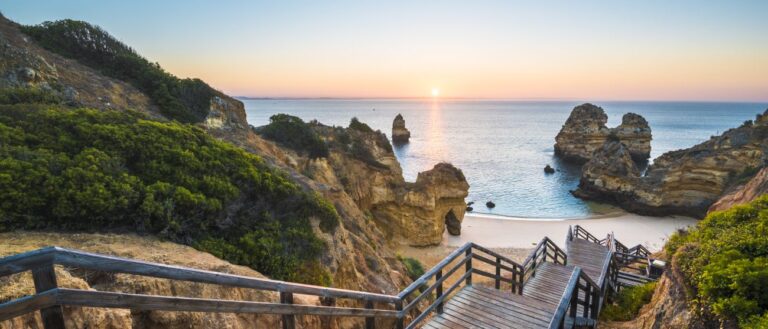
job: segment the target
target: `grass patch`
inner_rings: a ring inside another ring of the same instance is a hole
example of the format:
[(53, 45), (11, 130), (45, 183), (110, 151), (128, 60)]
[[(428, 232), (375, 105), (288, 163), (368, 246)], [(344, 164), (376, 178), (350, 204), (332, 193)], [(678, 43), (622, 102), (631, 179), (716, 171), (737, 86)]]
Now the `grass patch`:
[(650, 302), (656, 286), (656, 282), (651, 282), (646, 284), (622, 289), (615, 297), (614, 303), (605, 305), (600, 314), (600, 320), (605, 321), (627, 321), (636, 317), (641, 307)]

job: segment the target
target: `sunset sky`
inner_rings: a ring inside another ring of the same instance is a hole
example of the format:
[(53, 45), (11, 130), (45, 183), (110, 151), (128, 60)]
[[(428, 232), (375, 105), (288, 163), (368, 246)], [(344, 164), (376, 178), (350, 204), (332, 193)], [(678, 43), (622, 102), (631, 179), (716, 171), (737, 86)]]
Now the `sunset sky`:
[(260, 97), (427, 97), (438, 87), (441, 97), (624, 100), (705, 100), (768, 101), (768, 1), (447, 1), (189, 1), (3, 0), (0, 11), (11, 19), (26, 25), (70, 17), (99, 25), (152, 61), (156, 61), (173, 74), (183, 77), (199, 77), (229, 94)]

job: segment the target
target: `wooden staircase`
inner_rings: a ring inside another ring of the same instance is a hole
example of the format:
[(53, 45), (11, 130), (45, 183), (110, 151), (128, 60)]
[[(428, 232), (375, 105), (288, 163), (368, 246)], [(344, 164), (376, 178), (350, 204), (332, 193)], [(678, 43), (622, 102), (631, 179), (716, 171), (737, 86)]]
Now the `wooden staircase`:
[[(628, 249), (611, 235), (599, 239), (578, 225), (568, 229), (565, 251), (547, 237), (543, 238), (522, 265), (479, 245), (468, 243), (456, 250), (397, 295), (379, 294), (239, 276), (145, 262), (54, 247), (46, 248), (0, 259), (0, 277), (31, 271), (37, 293), (0, 304), (0, 321), (39, 310), (45, 329), (64, 329), (62, 306), (121, 308), (136, 310), (146, 310), (275, 314), (282, 315), (283, 329), (295, 328), (295, 317), (304, 315), (365, 318), (365, 328), (374, 328), (377, 324), (404, 328), (595, 328), (600, 310), (610, 296), (622, 287), (655, 279), (658, 274), (647, 249), (640, 245)], [(114, 273), (123, 273), (144, 276), (277, 292), (279, 296), (279, 303), (175, 297), (58, 288), (54, 269), (56, 265)], [(293, 294), (321, 296), (326, 302), (322, 306), (293, 304)], [(473, 282), (473, 277), (491, 278), (492, 286)], [(336, 300), (351, 300), (342, 306), (336, 306)]]

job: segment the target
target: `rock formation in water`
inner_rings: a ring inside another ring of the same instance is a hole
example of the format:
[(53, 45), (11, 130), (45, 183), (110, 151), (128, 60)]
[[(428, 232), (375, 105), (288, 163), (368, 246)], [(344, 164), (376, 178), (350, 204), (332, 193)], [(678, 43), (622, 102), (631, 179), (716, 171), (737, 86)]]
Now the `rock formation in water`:
[(618, 142), (608, 142), (595, 153), (590, 161), (583, 166), (582, 175), (578, 189), (572, 193), (578, 197), (615, 203), (628, 210), (642, 214), (659, 215), (679, 214), (699, 217), (703, 217), (709, 207), (731, 188), (755, 175), (757, 169), (765, 167), (768, 148), (768, 111), (753, 122), (749, 121), (740, 127), (728, 130), (723, 134), (688, 149), (668, 152), (657, 158), (642, 177), (634, 162), (630, 160), (628, 147)]
[(615, 128), (608, 128), (606, 124), (608, 118), (603, 109), (592, 104), (587, 103), (575, 107), (555, 139), (555, 154), (566, 160), (577, 162), (586, 162), (591, 158), (594, 151), (601, 147), (609, 138), (616, 138), (624, 143), (635, 161), (646, 161), (650, 156), (651, 130), (647, 122), (642, 116), (632, 113), (625, 114), (622, 119), (622, 124)]
[(409, 142), (410, 134), (409, 130), (405, 126), (405, 121), (401, 114), (398, 114), (395, 118), (393, 122), (392, 129), (392, 140), (393, 144), (404, 144)]

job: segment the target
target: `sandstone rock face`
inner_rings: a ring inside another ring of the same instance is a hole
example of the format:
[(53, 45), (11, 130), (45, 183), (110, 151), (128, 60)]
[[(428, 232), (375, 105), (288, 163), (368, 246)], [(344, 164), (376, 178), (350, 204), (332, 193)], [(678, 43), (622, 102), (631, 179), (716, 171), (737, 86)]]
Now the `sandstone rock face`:
[(600, 322), (600, 328), (615, 329), (656, 329), (660, 328), (677, 329), (687, 329), (710, 328), (712, 327), (705, 325), (701, 319), (697, 318), (696, 314), (687, 304), (687, 299), (685, 285), (681, 276), (677, 274), (676, 270), (672, 269), (667, 271), (659, 280), (650, 303), (642, 307), (637, 317), (631, 321), (621, 322)]
[(575, 107), (567, 120), (556, 137), (555, 154), (567, 160), (578, 162), (585, 162), (589, 160), (594, 152), (599, 148), (612, 136), (624, 142), (630, 153), (635, 161), (646, 161), (650, 156), (651, 130), (646, 120), (638, 114), (628, 113), (623, 116), (621, 126), (611, 129), (606, 126), (608, 118), (603, 109), (592, 104), (587, 103)]
[(618, 137), (621, 142), (625, 144), (631, 155), (634, 160), (640, 162), (647, 160), (650, 156), (651, 148), (650, 144), (652, 137), (651, 129), (647, 121), (640, 115), (633, 113), (626, 113), (622, 118), (622, 123), (611, 131)]
[[(446, 229), (452, 234), (460, 234), (460, 225), (466, 211), (465, 199), (468, 194), (469, 186), (462, 172), (450, 164), (444, 163), (435, 165), (433, 169), (419, 174), (415, 183), (409, 183), (404, 180), (401, 168), (385, 135), (380, 132), (363, 132), (352, 129), (334, 128), (315, 123), (314, 130), (329, 143), (331, 152), (327, 162), (327, 169), (321, 170), (316, 161), (299, 159), (302, 172), (311, 173), (313, 178), (329, 184), (328, 188), (340, 190), (349, 196), (363, 212), (368, 213), (389, 238), (402, 239), (405, 243), (415, 246), (422, 246), (439, 244)], [(339, 141), (348, 139), (359, 148), (365, 148), (365, 152), (350, 152), (348, 145), (340, 145)], [(357, 153), (370, 154), (368, 158)], [(334, 187), (334, 182), (339, 182), (340, 186)], [(340, 138), (341, 134), (349, 137)]]
[(754, 175), (755, 169), (764, 167), (768, 150), (768, 113), (758, 116), (754, 123), (729, 130), (720, 136), (716, 136), (705, 142), (688, 149), (669, 152), (657, 158), (642, 177), (627, 161), (627, 155), (614, 145), (603, 147), (584, 166), (581, 180), (578, 189), (573, 192), (576, 196), (615, 203), (630, 211), (644, 214), (657, 215), (677, 214), (698, 217), (703, 217), (710, 206), (724, 193), (746, 175)]
[(211, 98), (209, 113), (203, 123), (206, 128), (211, 129), (223, 129), (227, 130), (238, 129), (244, 129), (248, 127), (243, 102), (222, 94)]
[(439, 244), (442, 240), (443, 233), (447, 228), (450, 234), (459, 235), (461, 230), (461, 225), (467, 206), (465, 201), (469, 186), (462, 172), (450, 164), (440, 163), (430, 170), (419, 174), (415, 184), (408, 184), (395, 192), (395, 199), (374, 204), (371, 211), (382, 224), (388, 226), (395, 233), (404, 237), (411, 246), (425, 246)]
[(410, 134), (409, 130), (405, 126), (405, 121), (401, 114), (398, 114), (395, 118), (393, 122), (392, 131), (392, 140), (393, 144), (403, 144), (409, 142)]
[(736, 205), (748, 203), (760, 196), (768, 192), (768, 168), (763, 168), (745, 184), (739, 184), (731, 189), (718, 200), (709, 207), (708, 212), (719, 211), (728, 209)]

